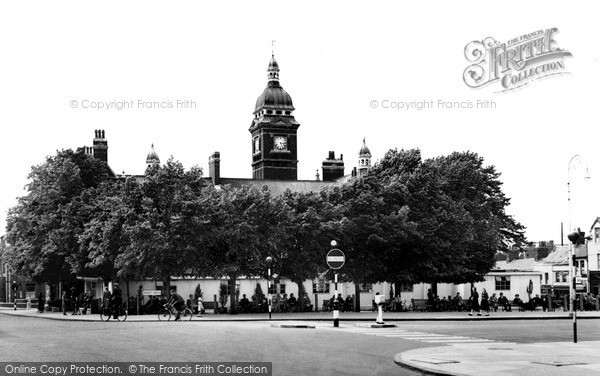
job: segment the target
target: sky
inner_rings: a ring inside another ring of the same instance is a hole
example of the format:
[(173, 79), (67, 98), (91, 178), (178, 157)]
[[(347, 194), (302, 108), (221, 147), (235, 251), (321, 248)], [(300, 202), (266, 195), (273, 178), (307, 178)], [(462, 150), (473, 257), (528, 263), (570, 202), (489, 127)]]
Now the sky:
[[(208, 157), (215, 151), (221, 152), (221, 177), (251, 177), (251, 137), (248, 129), (252, 121), (255, 102), (266, 86), (267, 68), (273, 49), (280, 68), (280, 83), (293, 99), (298, 129), (298, 178), (312, 180), (330, 150), (343, 155), (347, 175), (356, 164), (363, 137), (377, 161), (391, 148), (419, 148), (425, 158), (446, 155), (455, 151), (474, 151), (500, 172), (505, 194), (512, 199), (507, 211), (525, 226), (529, 241), (561, 240), (561, 222), (567, 235), (570, 223), (587, 231), (600, 212), (597, 128), (600, 79), (600, 42), (593, 26), (598, 21), (592, 1), (566, 5), (556, 1), (502, 2), (299, 2), (160, 2), (156, 1), (34, 2), (3, 2), (0, 6), (0, 158), (2, 177), (0, 188), (0, 235), (4, 233), (7, 212), (25, 192), (29, 170), (57, 150), (91, 145), (95, 129), (106, 130), (109, 164), (116, 173), (142, 174), (151, 143), (164, 163), (171, 155), (187, 168), (198, 165), (208, 172)], [(466, 85), (462, 74), (471, 63), (464, 57), (467, 44), (490, 37), (503, 43), (540, 30), (556, 28), (553, 45), (571, 53), (559, 74), (537, 80), (515, 90), (503, 91), (499, 81), (476, 89)], [(434, 103), (430, 108), (398, 108), (400, 103)], [(146, 108), (145, 102), (171, 103), (173, 108)], [(471, 103), (473, 108), (445, 107), (445, 102)], [(493, 101), (494, 106), (477, 109), (477, 101)], [(193, 104), (188, 108), (177, 108), (177, 100)], [(92, 108), (99, 103), (112, 103), (113, 108)], [(114, 109), (123, 102), (134, 103), (130, 108)], [(569, 211), (567, 185), (569, 181), (571, 202)]]

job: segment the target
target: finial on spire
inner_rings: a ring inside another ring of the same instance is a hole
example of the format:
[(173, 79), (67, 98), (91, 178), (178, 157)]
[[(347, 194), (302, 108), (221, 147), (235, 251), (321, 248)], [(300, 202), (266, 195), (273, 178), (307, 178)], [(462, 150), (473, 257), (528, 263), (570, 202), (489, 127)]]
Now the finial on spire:
[(272, 57), (274, 57), (274, 49), (275, 41), (273, 38), (272, 43)]

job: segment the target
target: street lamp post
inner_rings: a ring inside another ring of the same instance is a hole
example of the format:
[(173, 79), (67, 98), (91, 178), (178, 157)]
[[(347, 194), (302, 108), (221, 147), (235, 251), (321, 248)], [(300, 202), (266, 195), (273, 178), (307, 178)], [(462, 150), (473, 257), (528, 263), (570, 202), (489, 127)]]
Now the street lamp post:
[(585, 161), (581, 155), (577, 154), (570, 159), (568, 166), (568, 180), (567, 184), (568, 202), (568, 206), (569, 232), (574, 230), (571, 223), (571, 197), (570, 193), (571, 189), (571, 171), (578, 165), (573, 163), (575, 162), (584, 163), (586, 166), (586, 173), (584, 177), (586, 179), (590, 179), (589, 171), (588, 170), (587, 165)]
[[(569, 311), (573, 318), (574, 340), (575, 344), (577, 342), (576, 317), (576, 311), (574, 306), (575, 302), (575, 286), (576, 278), (574, 268), (574, 246), (580, 236), (579, 232), (577, 231), (569, 233), (568, 237), (571, 242), (570, 248), (569, 265), (569, 272), (571, 281), (570, 292), (571, 302)], [(570, 159), (568, 166), (568, 180), (567, 184), (568, 202), (569, 231), (574, 231), (571, 221), (571, 171), (578, 165), (574, 162), (583, 163), (586, 167), (586, 173), (584, 177), (586, 179), (590, 179), (589, 172), (584, 159), (581, 155), (577, 154)]]
[(272, 257), (268, 256), (266, 259), (267, 266), (268, 270), (267, 279), (267, 293), (268, 299), (267, 301), (268, 305), (269, 319), (271, 319), (271, 298), (270, 289), (271, 269), (271, 265), (273, 261)]
[(578, 231), (576, 231), (569, 234), (568, 237), (571, 243), (570, 246), (570, 252), (569, 263), (570, 267), (569, 271), (572, 277), (570, 288), (571, 302), (570, 306), (570, 310), (572, 313), (573, 323), (573, 327), (574, 343), (577, 343), (577, 316), (575, 306), (575, 289), (576, 279), (574, 269), (574, 261), (573, 263), (574, 255), (574, 249), (575, 245), (579, 239), (580, 235)]

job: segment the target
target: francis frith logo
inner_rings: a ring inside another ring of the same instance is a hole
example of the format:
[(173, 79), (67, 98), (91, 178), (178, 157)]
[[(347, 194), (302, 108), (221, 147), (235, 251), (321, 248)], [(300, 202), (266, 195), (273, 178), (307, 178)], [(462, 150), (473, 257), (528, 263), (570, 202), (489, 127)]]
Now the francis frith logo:
[(465, 48), (465, 57), (472, 64), (465, 69), (463, 76), (464, 82), (472, 88), (479, 88), (497, 81), (501, 86), (501, 91), (513, 90), (528, 84), (540, 78), (567, 73), (565, 67), (564, 58), (572, 56), (570, 52), (558, 47), (554, 38), (558, 31), (557, 27), (556, 28), (542, 29), (514, 38), (502, 44), (491, 37), (486, 38), (481, 41), (470, 42)]

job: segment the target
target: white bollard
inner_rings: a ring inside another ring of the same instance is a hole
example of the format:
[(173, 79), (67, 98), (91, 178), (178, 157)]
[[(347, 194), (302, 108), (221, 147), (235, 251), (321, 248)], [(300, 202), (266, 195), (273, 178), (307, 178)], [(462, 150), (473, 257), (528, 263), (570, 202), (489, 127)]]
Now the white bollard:
[(383, 308), (382, 304), (378, 304), (378, 309), (377, 324), (384, 324), (383, 317)]
[(377, 321), (377, 324), (384, 324), (383, 317), (383, 305), (385, 302), (385, 296), (383, 295), (379, 295), (379, 293), (377, 293), (374, 299), (378, 309)]

